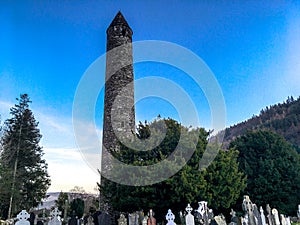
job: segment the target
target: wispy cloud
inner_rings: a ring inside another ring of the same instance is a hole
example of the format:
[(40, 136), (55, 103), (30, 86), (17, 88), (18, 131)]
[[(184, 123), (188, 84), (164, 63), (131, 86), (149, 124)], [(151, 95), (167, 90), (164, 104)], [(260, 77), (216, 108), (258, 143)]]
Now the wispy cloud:
[[(68, 191), (75, 186), (82, 186), (86, 191), (93, 192), (99, 177), (97, 170), (101, 164), (101, 142), (102, 130), (98, 129), (94, 124), (87, 122), (79, 121), (81, 135), (74, 136), (72, 117), (63, 116), (52, 109), (47, 112), (43, 109), (39, 108), (32, 108), (32, 110), (36, 119), (39, 123), (39, 128), (43, 136), (41, 145), (45, 154), (44, 157), (48, 165), (48, 169), (52, 182), (49, 191)], [(2, 116), (2, 120), (9, 118), (9, 110), (15, 103), (0, 100), (0, 113)]]

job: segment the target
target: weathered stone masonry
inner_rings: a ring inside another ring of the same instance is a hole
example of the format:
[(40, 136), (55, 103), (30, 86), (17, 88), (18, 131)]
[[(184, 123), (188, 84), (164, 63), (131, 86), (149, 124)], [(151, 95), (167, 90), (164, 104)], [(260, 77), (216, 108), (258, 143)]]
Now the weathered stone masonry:
[[(118, 12), (107, 30), (107, 43), (106, 66), (106, 80), (105, 87), (104, 108), (103, 143), (103, 147), (110, 152), (119, 150), (118, 139), (115, 132), (125, 137), (129, 137), (135, 129), (134, 89), (134, 83), (132, 48), (132, 31), (122, 14)], [(102, 158), (102, 172), (107, 163), (107, 156), (103, 153)]]

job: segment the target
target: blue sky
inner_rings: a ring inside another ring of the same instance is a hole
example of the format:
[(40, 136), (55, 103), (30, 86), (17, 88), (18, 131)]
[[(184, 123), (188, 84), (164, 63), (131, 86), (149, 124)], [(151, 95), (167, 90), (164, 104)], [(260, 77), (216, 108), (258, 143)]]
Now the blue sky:
[[(98, 178), (85, 163), (77, 149), (72, 126), (72, 105), (77, 86), (85, 71), (97, 58), (105, 53), (106, 45), (106, 30), (116, 13), (121, 10), (132, 29), (134, 41), (151, 40), (163, 40), (185, 47), (201, 57), (214, 74), (221, 88), (225, 100), (226, 110), (226, 125), (229, 126), (247, 119), (269, 105), (284, 101), (290, 94), (297, 98), (300, 94), (300, 3), (291, 1), (159, 1), (76, 1), (0, 1), (0, 113), (2, 121), (8, 117), (9, 108), (15, 103), (15, 99), (21, 93), (28, 93), (33, 102), (32, 109), (40, 125), (43, 136), (42, 142), (52, 181), (51, 191), (70, 190), (74, 185), (82, 186), (91, 192)], [(210, 130), (210, 111), (208, 103), (202, 91), (196, 88), (192, 81), (178, 69), (158, 63), (135, 64), (135, 78), (159, 75), (175, 82), (187, 91), (195, 103), (200, 116), (200, 124)], [(159, 114), (165, 117), (177, 117), (176, 111), (171, 104), (156, 98), (148, 98), (136, 104), (137, 120), (150, 120)], [(100, 135), (102, 127), (103, 94), (100, 96), (97, 106), (97, 128)], [(99, 79), (104, 79), (103, 74), (99, 74)]]

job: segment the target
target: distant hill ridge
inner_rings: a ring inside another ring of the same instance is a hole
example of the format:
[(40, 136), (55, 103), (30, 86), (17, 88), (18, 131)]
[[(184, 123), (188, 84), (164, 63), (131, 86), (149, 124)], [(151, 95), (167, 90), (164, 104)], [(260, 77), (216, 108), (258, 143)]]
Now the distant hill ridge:
[(296, 100), (292, 97), (288, 97), (286, 101), (266, 108), (262, 110), (258, 116), (253, 116), (252, 118), (245, 121), (237, 124), (225, 129), (224, 144), (225, 147), (228, 147), (229, 143), (237, 137), (244, 134), (250, 130), (257, 130), (261, 129), (270, 130), (280, 135), (293, 145), (300, 154), (300, 96)]

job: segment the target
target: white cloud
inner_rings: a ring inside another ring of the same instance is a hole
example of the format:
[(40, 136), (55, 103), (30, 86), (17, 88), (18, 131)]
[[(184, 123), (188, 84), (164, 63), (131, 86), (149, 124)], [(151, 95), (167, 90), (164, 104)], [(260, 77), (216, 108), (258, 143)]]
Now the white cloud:
[[(77, 145), (76, 140), (73, 129), (72, 117), (62, 116), (58, 113), (47, 113), (45, 110), (37, 108), (32, 108), (35, 117), (39, 124), (40, 131), (43, 136), (41, 143), (41, 145), (45, 154), (44, 157), (48, 165), (48, 170), (52, 183), (49, 191), (68, 191), (75, 186), (82, 186), (87, 192), (95, 192), (94, 189), (99, 178), (96, 168), (100, 168), (100, 162), (101, 160), (100, 151), (102, 131), (90, 123), (80, 122), (80, 127), (82, 134), (77, 141), (79, 143), (81, 143), (80, 148)], [(0, 101), (0, 113), (2, 116), (2, 120), (9, 118), (9, 109), (15, 104), (1, 100)]]
[(1, 122), (3, 122), (3, 120), (7, 119), (9, 116), (10, 109), (14, 104), (9, 102), (3, 101), (0, 100), (0, 108)]

